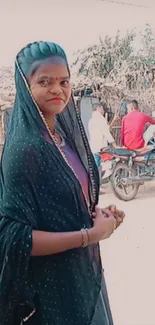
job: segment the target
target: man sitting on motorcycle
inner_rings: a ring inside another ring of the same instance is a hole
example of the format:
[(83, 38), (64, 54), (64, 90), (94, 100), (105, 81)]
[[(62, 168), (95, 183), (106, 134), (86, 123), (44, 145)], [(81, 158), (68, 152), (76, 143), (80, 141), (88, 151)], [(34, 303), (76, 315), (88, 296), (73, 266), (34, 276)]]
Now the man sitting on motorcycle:
[(128, 113), (122, 120), (121, 133), (121, 137), (122, 145), (131, 150), (136, 150), (144, 147), (145, 143), (143, 137), (146, 125), (147, 124), (155, 124), (155, 120), (153, 119), (148, 115), (140, 111), (139, 108), (138, 102), (135, 100), (133, 100), (127, 105)]
[(104, 108), (102, 104), (100, 103), (95, 103), (97, 104), (93, 104), (93, 110), (92, 117), (90, 120), (88, 125), (90, 142), (90, 146), (96, 162), (97, 166), (100, 167), (101, 163), (100, 151), (108, 146), (108, 144), (111, 144), (115, 146), (115, 141), (110, 132), (110, 128), (114, 123), (118, 117), (115, 115), (110, 125), (108, 125), (108, 123), (105, 117), (104, 116)]

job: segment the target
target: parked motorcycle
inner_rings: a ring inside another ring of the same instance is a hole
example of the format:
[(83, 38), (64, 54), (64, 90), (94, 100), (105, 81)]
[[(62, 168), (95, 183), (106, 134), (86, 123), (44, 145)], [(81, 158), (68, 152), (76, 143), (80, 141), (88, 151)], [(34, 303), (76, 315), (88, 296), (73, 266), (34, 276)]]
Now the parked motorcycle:
[(136, 151), (128, 150), (124, 148), (117, 148), (110, 146), (102, 151), (101, 156), (102, 162), (101, 181), (101, 185), (110, 181), (113, 191), (116, 197), (122, 200), (127, 201), (134, 199), (137, 194), (140, 185), (142, 185), (146, 182), (151, 181), (155, 179), (155, 128), (149, 129), (152, 125), (147, 129), (147, 135), (145, 139), (145, 143), (147, 146), (141, 149)]

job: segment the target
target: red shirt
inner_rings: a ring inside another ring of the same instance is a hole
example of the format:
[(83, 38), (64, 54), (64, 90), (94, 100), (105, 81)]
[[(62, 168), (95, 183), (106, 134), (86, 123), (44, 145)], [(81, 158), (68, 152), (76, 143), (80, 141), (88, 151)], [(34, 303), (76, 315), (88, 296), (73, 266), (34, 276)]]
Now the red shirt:
[(122, 121), (121, 133), (121, 137), (122, 145), (123, 145), (129, 149), (134, 150), (144, 147), (144, 142), (143, 135), (145, 130), (145, 126), (147, 123), (154, 124), (155, 124), (155, 120), (154, 120), (149, 116), (137, 110), (135, 110), (124, 117)]

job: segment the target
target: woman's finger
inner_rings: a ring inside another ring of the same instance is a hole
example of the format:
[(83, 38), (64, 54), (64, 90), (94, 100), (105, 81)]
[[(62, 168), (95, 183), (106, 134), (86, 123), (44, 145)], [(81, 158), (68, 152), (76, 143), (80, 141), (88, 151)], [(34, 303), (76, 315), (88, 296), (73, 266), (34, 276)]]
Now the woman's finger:
[(108, 208), (111, 212), (115, 214), (116, 210), (116, 205), (110, 205)]
[(102, 210), (101, 208), (102, 214), (104, 214), (108, 217), (113, 217), (113, 216), (112, 212), (108, 209), (107, 208), (103, 208)]

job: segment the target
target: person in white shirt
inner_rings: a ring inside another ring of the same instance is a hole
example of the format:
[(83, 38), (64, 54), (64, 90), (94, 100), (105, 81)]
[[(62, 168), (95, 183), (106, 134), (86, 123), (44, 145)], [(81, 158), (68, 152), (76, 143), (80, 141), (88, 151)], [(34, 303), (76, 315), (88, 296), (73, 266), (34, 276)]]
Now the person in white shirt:
[(108, 146), (108, 144), (112, 144), (112, 145), (116, 146), (115, 141), (110, 132), (110, 128), (118, 118), (119, 117), (115, 115), (110, 125), (108, 123), (105, 117), (104, 116), (104, 109), (103, 105), (99, 103), (100, 104), (93, 104), (93, 110), (92, 117), (89, 122), (88, 126), (89, 134), (90, 147), (95, 159), (97, 166), (100, 167), (101, 162), (100, 151)]

